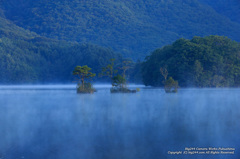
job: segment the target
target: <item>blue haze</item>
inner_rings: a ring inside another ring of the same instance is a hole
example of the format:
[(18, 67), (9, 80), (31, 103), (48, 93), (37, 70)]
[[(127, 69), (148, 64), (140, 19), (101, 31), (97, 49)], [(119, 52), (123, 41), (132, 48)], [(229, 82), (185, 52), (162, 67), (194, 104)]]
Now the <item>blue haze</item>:
[[(109, 86), (97, 86), (98, 92), (91, 94), (76, 94), (75, 86), (16, 86), (14, 87), (0, 86), (0, 158), (5, 159), (116, 159), (175, 159), (175, 158), (236, 159), (240, 159), (240, 89), (180, 89), (179, 93), (175, 94), (166, 94), (163, 89), (156, 89), (141, 87), (141, 91), (135, 94), (110, 94)], [(235, 155), (183, 155), (179, 156), (175, 155), (169, 155), (167, 151), (184, 151), (185, 147), (231, 147), (236, 149)]]

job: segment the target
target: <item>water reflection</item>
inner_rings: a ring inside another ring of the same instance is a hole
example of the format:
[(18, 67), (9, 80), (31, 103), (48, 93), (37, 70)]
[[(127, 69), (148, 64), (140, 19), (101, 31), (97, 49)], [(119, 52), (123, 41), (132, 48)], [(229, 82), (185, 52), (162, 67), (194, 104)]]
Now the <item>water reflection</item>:
[[(167, 151), (183, 151), (185, 147), (232, 147), (236, 148), (235, 155), (194, 155), (194, 158), (225, 158), (238, 159), (239, 157), (240, 139), (239, 135), (240, 131), (239, 123), (240, 115), (239, 107), (240, 99), (240, 89), (183, 89), (177, 94), (165, 94), (162, 89), (142, 89), (138, 94), (110, 94), (109, 89), (100, 88), (97, 93), (90, 95), (86, 94), (80, 95), (76, 94), (75, 89), (23, 89), (19, 90), (11, 89), (4, 89), (0, 90), (0, 134), (1, 138), (0, 147), (0, 158), (25, 158), (34, 159), (51, 158), (61, 159), (65, 158), (70, 159), (126, 159), (141, 158), (145, 159), (162, 158), (180, 158), (177, 156), (169, 155)], [(193, 156), (179, 156), (182, 158), (193, 158)]]

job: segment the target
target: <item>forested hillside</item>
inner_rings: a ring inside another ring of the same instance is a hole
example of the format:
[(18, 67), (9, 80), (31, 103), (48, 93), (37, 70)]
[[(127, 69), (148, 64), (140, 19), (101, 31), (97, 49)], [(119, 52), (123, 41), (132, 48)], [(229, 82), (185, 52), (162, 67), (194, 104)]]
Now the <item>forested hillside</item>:
[(0, 38), (4, 37), (20, 39), (30, 39), (37, 36), (38, 35), (32, 32), (28, 31), (27, 31), (24, 29), (15, 25), (14, 23), (6, 19), (3, 13), (4, 13), (0, 8)]
[(36, 38), (27, 41), (23, 40), (14, 40), (6, 38), (1, 38), (0, 49), (0, 57), (1, 61), (0, 64), (1, 69), (0, 72), (0, 83), (47, 83), (56, 82), (60, 83), (65, 82), (72, 82), (73, 80), (72, 72), (75, 66), (80, 65), (87, 65), (92, 68), (94, 73), (100, 73), (102, 67), (107, 65), (110, 58), (121, 59), (121, 56), (114, 53), (112, 50), (93, 45), (85, 44), (81, 45), (77, 43), (73, 44), (65, 42), (52, 41), (47, 39), (41, 38)]
[(151, 53), (151, 55), (147, 57), (145, 61), (142, 65), (142, 70), (143, 80), (144, 84), (148, 85), (157, 86), (162, 86), (164, 79), (160, 72), (160, 68), (166, 68), (168, 72), (168, 77), (172, 76), (174, 79), (178, 80), (180, 86), (187, 87), (215, 87), (240, 86), (240, 43), (237, 42), (225, 37), (215, 36), (209, 36), (204, 38), (199, 37), (195, 37), (191, 40), (184, 39), (180, 39), (176, 41), (171, 45), (166, 46)]
[(110, 49), (97, 46), (96, 45), (86, 44), (73, 43), (62, 41), (53, 40), (39, 36), (35, 33), (30, 32), (18, 27), (1, 16), (0, 21), (0, 84), (9, 83), (31, 83), (66, 82), (72, 82), (73, 80), (72, 71), (76, 65), (87, 65), (90, 67), (92, 67), (94, 72), (99, 73), (102, 67), (107, 65), (110, 58), (116, 58), (117, 60), (121, 60), (121, 56), (115, 53)]
[(207, 4), (211, 7), (215, 9), (216, 11), (217, 12), (229, 18), (233, 21), (240, 23), (240, 1), (238, 0), (219, 0), (215, 1), (209, 0), (198, 0), (201, 2)]
[[(0, 83), (24, 83), (67, 82), (72, 81), (72, 77), (71, 72), (76, 65), (87, 65), (93, 68), (92, 72), (99, 73), (102, 67), (107, 65), (110, 58), (116, 58), (118, 62), (124, 58), (115, 52), (120, 52), (123, 56), (135, 59), (143, 59), (152, 50), (171, 43), (180, 38), (186, 38), (178, 40), (172, 45), (164, 47), (155, 51), (143, 64), (144, 84), (157, 86), (162, 84), (158, 69), (151, 74), (151, 69), (156, 69), (164, 64), (169, 68), (169, 74), (178, 80), (180, 85), (185, 86), (191, 85), (203, 87), (207, 86), (239, 86), (239, 45), (236, 41), (240, 41), (239, 4), (236, 0), (225, 1), (221, 0), (215, 5), (212, 2), (203, 0), (183, 0), (179, 1), (165, 0), (139, 0), (138, 2), (131, 0), (77, 0), (71, 1), (43, 0), (39, 1), (27, 0), (1, 0), (0, 6)], [(141, 65), (139, 61), (136, 66), (132, 71), (132, 80), (140, 81), (140, 73), (139, 69)], [(204, 38), (199, 38), (207, 35), (221, 35), (228, 36), (230, 39), (217, 36), (212, 36)], [(196, 76), (193, 69), (196, 66), (201, 72)], [(180, 61), (184, 62), (183, 65), (174, 65)], [(201, 36), (188, 41), (194, 36)], [(190, 56), (188, 52), (196, 54)], [(201, 78), (196, 78), (201, 74)]]
[(218, 35), (224, 35), (234, 40), (240, 41), (240, 24), (232, 22), (229, 18), (218, 13), (213, 9), (197, 0), (183, 0), (179, 1), (165, 0), (139, 0), (137, 2), (133, 0), (77, 0), (72, 1), (64, 0), (43, 0), (39, 1), (25, 0), (3, 0), (0, 5), (4, 10), (6, 17), (19, 26), (49, 38), (71, 41), (85, 42), (110, 47), (128, 57), (139, 58), (143, 59), (147, 53), (154, 49), (170, 43), (181, 37), (188, 38), (195, 36)]

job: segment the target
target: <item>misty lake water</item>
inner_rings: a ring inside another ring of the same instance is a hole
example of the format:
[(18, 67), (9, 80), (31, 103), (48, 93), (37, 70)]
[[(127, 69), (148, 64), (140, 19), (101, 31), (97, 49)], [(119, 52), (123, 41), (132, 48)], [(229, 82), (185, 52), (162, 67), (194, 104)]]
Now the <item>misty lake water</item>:
[[(166, 94), (163, 89), (156, 89), (145, 87), (141, 87), (141, 92), (130, 94), (120, 94), (122, 93), (111, 94), (109, 90), (109, 86), (101, 85), (96, 86), (98, 91), (93, 94), (76, 94), (75, 85), (57, 85), (53, 86), (0, 86), (0, 159), (115, 159), (179, 159), (183, 158), (226, 159), (240, 159), (240, 89), (232, 89), (228, 88), (220, 89), (180, 89), (177, 94)], [(234, 154), (184, 154), (177, 155), (169, 154), (171, 152), (181, 151), (184, 153), (185, 148), (210, 148), (235, 148)]]

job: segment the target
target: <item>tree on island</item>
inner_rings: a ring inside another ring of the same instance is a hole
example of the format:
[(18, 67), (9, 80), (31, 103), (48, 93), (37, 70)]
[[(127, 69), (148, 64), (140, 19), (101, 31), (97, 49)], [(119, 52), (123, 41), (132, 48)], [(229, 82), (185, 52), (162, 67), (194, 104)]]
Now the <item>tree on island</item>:
[(118, 88), (122, 89), (126, 88), (125, 84), (126, 86), (126, 80), (123, 76), (119, 75), (115, 75), (117, 76), (114, 76), (112, 80), (113, 80), (113, 87), (120, 87)]
[(90, 68), (86, 65), (83, 66), (76, 66), (73, 72), (74, 73), (72, 74), (77, 76), (78, 84), (77, 89), (77, 93), (92, 93), (96, 90), (91, 86), (93, 85), (89, 82), (85, 82), (88, 78), (88, 80), (91, 79), (96, 76), (96, 74), (89, 71), (92, 69)]
[(132, 67), (133, 69), (133, 64), (132, 60), (129, 60), (127, 59), (122, 62), (122, 67), (119, 68), (123, 71), (122, 74), (123, 78), (126, 78), (126, 74), (127, 70), (131, 69)]
[(121, 75), (117, 74), (119, 75), (117, 75), (112, 78), (113, 84), (112, 82), (113, 87), (110, 89), (111, 93), (135, 93), (138, 91), (136, 90), (130, 90), (127, 86), (126, 82), (126, 78), (125, 78)]
[(168, 72), (165, 66), (163, 69), (161, 66), (160, 71), (166, 82), (167, 79), (168, 73)]
[(164, 88), (166, 93), (177, 93), (178, 89), (178, 81), (176, 81), (171, 77), (170, 77), (165, 81)]
[(102, 71), (99, 75), (100, 77), (105, 76), (109, 77), (111, 81), (112, 87), (113, 85), (113, 78), (114, 74), (115, 74), (119, 71), (115, 69), (114, 70), (114, 65), (115, 59), (113, 58), (111, 59), (110, 60), (110, 65), (109, 63), (106, 67), (102, 67)]
[(132, 67), (132, 61), (128, 60), (126, 60), (122, 62), (122, 66), (118, 68), (122, 70), (122, 75), (119, 74), (115, 75), (118, 71), (117, 69), (114, 69), (114, 63), (115, 59), (110, 59), (110, 61), (111, 63), (107, 65), (108, 66), (102, 68), (102, 74), (101, 72), (100, 76), (108, 76), (111, 80), (112, 88), (110, 89), (111, 93), (118, 93), (116, 92), (128, 93), (132, 92), (132, 93), (136, 92), (135, 90), (131, 90), (127, 88), (126, 72), (128, 70)]
[(170, 76), (167, 80), (168, 72), (166, 67), (162, 68), (161, 66), (160, 71), (165, 80), (163, 81), (164, 85), (165, 92), (168, 93), (177, 93), (178, 89), (178, 81), (176, 81), (171, 77)]

